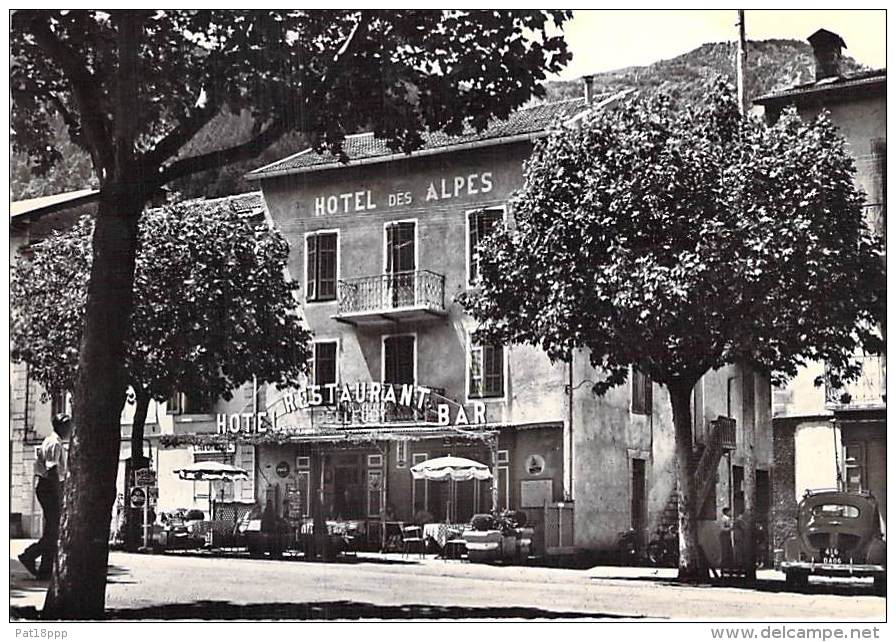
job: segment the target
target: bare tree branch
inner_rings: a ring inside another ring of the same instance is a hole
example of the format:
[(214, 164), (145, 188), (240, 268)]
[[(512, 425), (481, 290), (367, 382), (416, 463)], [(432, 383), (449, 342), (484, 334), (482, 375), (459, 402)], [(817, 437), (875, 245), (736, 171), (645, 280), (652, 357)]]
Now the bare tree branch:
[(218, 92), (214, 90), (214, 82), (206, 91), (207, 102), (205, 106), (197, 108), (167, 134), (150, 150), (143, 155), (141, 165), (148, 168), (156, 168), (173, 156), (201, 130), (220, 111), (221, 103)]
[(285, 121), (282, 117), (272, 122), (269, 126), (251, 140), (228, 148), (177, 160), (161, 170), (153, 184), (154, 189), (177, 179), (195, 173), (217, 168), (236, 162), (253, 158), (281, 137), (286, 132)]

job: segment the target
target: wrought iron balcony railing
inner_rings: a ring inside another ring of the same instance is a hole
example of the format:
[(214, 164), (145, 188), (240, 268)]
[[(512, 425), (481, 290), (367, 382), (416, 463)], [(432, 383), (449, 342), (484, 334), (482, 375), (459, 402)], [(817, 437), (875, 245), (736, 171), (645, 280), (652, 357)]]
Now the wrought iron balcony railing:
[(838, 387), (825, 383), (825, 405), (832, 409), (843, 409), (881, 407), (886, 407), (886, 357), (877, 355), (866, 355), (859, 358), (862, 365), (862, 371), (860, 376), (857, 380)]
[(415, 270), (377, 275), (339, 281), (337, 288), (337, 311), (335, 318), (349, 322), (385, 320), (419, 319), (427, 315), (443, 316), (445, 312), (444, 293), (444, 276), (427, 270)]

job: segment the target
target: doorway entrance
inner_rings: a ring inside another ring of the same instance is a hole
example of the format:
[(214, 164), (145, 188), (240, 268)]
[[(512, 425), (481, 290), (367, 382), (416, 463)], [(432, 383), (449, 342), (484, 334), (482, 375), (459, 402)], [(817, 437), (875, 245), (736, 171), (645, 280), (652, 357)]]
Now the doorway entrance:
[(340, 456), (334, 463), (333, 479), (334, 489), (334, 511), (337, 519), (360, 519), (364, 517), (364, 509), (363, 502), (366, 495), (361, 483), (362, 473), (359, 456)]

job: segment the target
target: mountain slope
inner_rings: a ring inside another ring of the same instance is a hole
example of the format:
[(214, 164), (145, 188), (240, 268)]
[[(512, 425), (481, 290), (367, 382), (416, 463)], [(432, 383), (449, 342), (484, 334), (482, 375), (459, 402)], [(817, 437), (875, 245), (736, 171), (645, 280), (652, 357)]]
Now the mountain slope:
[[(720, 76), (726, 76), (733, 85), (735, 78), (736, 42), (706, 43), (685, 54), (645, 66), (636, 66), (594, 74), (593, 79), (595, 95), (635, 87), (641, 96), (650, 96), (662, 92), (681, 102), (701, 101), (708, 87)], [(814, 80), (814, 61), (811, 46), (803, 41), (780, 39), (749, 42), (747, 48), (748, 97), (752, 99), (769, 92)], [(548, 83), (546, 101), (582, 96), (581, 80)], [(843, 57), (843, 75), (851, 75), (866, 68), (850, 58)]]
[[(633, 87), (638, 89), (641, 96), (650, 96), (662, 91), (681, 103), (702, 100), (707, 88), (721, 75), (734, 81), (736, 47), (734, 43), (707, 43), (685, 54), (646, 66), (630, 67), (593, 75), (595, 94), (614, 92)], [(814, 77), (814, 61), (810, 45), (802, 41), (777, 39), (748, 43), (749, 96), (753, 98), (774, 90), (812, 81)], [(25, 157), (18, 154), (10, 154), (10, 191), (13, 200), (40, 196), (93, 186), (89, 157), (69, 143), (64, 127), (57, 128), (60, 143), (65, 149), (63, 165), (55, 168), (45, 177), (33, 177)], [(291, 136), (279, 141), (256, 159), (184, 179), (171, 187), (187, 198), (225, 196), (255, 189), (242, 177), (245, 172), (301, 150), (305, 146), (302, 136)], [(245, 115), (223, 114), (205, 128), (188, 146), (184, 153), (196, 153), (248, 138), (251, 123)], [(547, 82), (545, 102), (582, 96), (581, 80)], [(844, 74), (849, 75), (865, 69), (850, 58), (844, 58)]]

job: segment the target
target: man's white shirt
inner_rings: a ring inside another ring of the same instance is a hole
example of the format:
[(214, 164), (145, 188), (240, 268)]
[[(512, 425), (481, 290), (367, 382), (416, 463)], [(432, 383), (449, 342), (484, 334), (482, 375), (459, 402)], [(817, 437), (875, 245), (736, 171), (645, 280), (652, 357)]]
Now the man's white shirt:
[(63, 442), (57, 433), (53, 431), (42, 441), (41, 445), (36, 448), (35, 474), (42, 477), (46, 477), (48, 472), (55, 467), (60, 480), (65, 479), (67, 472), (67, 454)]

